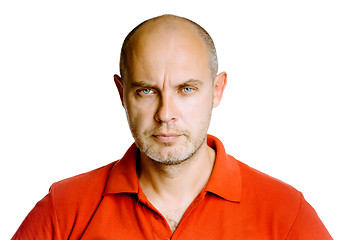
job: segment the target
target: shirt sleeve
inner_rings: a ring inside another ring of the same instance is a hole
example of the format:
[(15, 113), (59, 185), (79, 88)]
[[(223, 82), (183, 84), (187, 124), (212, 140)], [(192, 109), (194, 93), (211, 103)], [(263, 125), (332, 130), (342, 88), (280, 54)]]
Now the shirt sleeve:
[(311, 206), (304, 198), (301, 193), (301, 201), (298, 213), (292, 227), (287, 235), (286, 240), (331, 240), (333, 239), (330, 235), (326, 228), (318, 216), (316, 212)]
[(11, 240), (23, 240), (48, 239), (52, 239), (56, 240), (61, 238), (59, 233), (59, 229), (57, 217), (54, 205), (53, 196), (53, 185), (48, 194), (41, 200), (37, 203), (24, 220)]

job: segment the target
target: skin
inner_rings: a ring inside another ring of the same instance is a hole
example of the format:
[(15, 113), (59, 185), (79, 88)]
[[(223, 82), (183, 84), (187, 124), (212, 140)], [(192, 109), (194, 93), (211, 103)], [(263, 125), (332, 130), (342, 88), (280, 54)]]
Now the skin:
[(127, 75), (122, 79), (119, 75), (114, 76), (134, 139), (141, 152), (140, 159), (139, 184), (149, 200), (166, 219), (171, 230), (174, 232), (184, 212), (205, 185), (209, 178), (215, 161), (215, 151), (206, 145), (206, 137), (211, 117), (212, 109), (219, 105), (226, 83), (226, 73), (222, 72), (213, 78), (209, 67), (208, 50), (198, 34), (190, 24), (184, 21), (164, 19), (168, 21), (151, 22), (138, 29), (131, 41), (128, 54), (128, 68)]

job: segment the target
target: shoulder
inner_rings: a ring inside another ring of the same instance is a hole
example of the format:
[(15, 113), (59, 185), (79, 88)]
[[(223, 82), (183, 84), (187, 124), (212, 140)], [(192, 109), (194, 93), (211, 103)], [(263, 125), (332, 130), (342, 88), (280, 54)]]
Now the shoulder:
[(242, 180), (242, 184), (243, 192), (247, 194), (256, 195), (263, 195), (264, 199), (268, 198), (270, 199), (274, 197), (278, 200), (281, 198), (290, 199), (288, 198), (294, 199), (298, 199), (300, 202), (301, 193), (296, 189), (290, 185), (278, 179), (271, 176), (251, 167), (246, 164), (239, 161), (230, 156), (235, 162), (236, 160), (239, 167)]
[(301, 192), (290, 185), (284, 182), (259, 171), (229, 156), (239, 167), (242, 181), (242, 195), (240, 203), (242, 213), (246, 214), (248, 221), (255, 219), (257, 228), (265, 230), (268, 234), (275, 233), (279, 236), (289, 236), (285, 239), (295, 239), (302, 235), (302, 239), (332, 239), (325, 227), (319, 218), (316, 212), (304, 198)]
[(74, 176), (60, 181), (56, 182), (51, 186), (49, 194), (53, 199), (55, 206), (59, 208), (70, 206), (80, 206), (79, 203), (83, 201), (90, 203), (91, 201), (95, 202), (100, 201), (109, 173), (112, 168), (116, 162), (116, 161), (109, 164), (91, 171)]
[(12, 239), (68, 239), (71, 234), (75, 236), (80, 237), (101, 199), (105, 184), (111, 169), (115, 162), (86, 173), (81, 174), (55, 183), (51, 186), (49, 193), (41, 200), (36, 205), (27, 216)]
[(264, 214), (264, 217), (271, 217), (280, 221), (293, 222), (296, 217), (303, 199), (302, 193), (290, 185), (269, 175), (257, 170), (231, 157), (239, 165), (242, 182), (242, 197), (241, 201), (248, 209), (257, 213)]
[(56, 201), (67, 201), (65, 202), (74, 201), (78, 201), (85, 198), (89, 196), (96, 196), (101, 197), (105, 185), (110, 171), (113, 166), (116, 162), (112, 162), (112, 163), (96, 169), (89, 172), (84, 173), (62, 180), (55, 183), (51, 186), (50, 191)]
[(70, 222), (80, 216), (87, 218), (94, 212), (101, 200), (105, 185), (110, 171), (116, 162), (114, 162), (107, 165), (83, 174), (68, 178), (55, 183), (51, 187), (48, 195), (52, 202), (54, 208), (55, 214), (65, 222)]

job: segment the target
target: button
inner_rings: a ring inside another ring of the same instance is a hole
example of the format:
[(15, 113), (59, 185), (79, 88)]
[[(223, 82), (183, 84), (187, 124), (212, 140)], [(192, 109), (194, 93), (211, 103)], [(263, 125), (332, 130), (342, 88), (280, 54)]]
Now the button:
[(153, 214), (155, 219), (158, 220), (159, 219), (159, 215), (156, 213)]

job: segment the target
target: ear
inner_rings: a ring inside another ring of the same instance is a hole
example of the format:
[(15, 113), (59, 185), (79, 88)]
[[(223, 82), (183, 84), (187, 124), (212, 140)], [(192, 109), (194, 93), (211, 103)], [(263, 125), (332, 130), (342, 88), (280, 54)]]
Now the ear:
[(219, 105), (223, 95), (223, 93), (227, 83), (227, 74), (226, 72), (222, 72), (216, 76), (214, 82), (214, 91), (213, 104), (213, 108), (217, 107)]
[(123, 107), (124, 107), (123, 94), (123, 83), (121, 77), (119, 75), (115, 74), (114, 77), (114, 81), (118, 90), (120, 97)]

